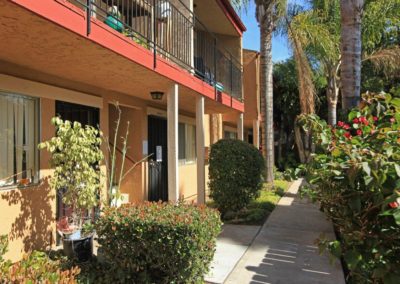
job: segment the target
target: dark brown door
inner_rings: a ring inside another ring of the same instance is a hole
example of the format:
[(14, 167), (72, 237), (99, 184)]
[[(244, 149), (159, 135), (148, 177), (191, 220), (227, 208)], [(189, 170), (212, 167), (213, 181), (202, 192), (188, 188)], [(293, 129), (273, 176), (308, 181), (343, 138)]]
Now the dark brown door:
[(148, 146), (149, 154), (153, 154), (150, 158), (149, 166), (148, 195), (149, 201), (168, 201), (168, 174), (167, 151), (167, 120), (163, 118), (155, 116), (148, 116)]

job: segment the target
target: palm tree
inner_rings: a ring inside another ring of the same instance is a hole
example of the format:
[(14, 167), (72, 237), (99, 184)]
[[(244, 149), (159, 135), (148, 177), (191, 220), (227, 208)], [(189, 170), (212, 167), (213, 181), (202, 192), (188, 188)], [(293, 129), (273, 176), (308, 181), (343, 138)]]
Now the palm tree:
[[(327, 80), (328, 123), (335, 126), (337, 113), (336, 109), (339, 97), (339, 91), (342, 85), (341, 74), (341, 70), (342, 58), (340, 48), (340, 0), (312, 0), (312, 9), (305, 11), (294, 11), (294, 13), (287, 22), (286, 27), (281, 28), (282, 33), (288, 34), (293, 43), (293, 38), (297, 38), (298, 44), (303, 47), (308, 56), (316, 60), (323, 73)], [(362, 62), (370, 61), (375, 66), (388, 74), (400, 68), (400, 48), (393, 44), (384, 44), (381, 42), (385, 40), (385, 31), (389, 33), (392, 28), (399, 25), (400, 19), (397, 17), (400, 12), (400, 3), (396, 0), (388, 0), (384, 2), (378, 1), (369, 3), (365, 7), (363, 18), (364, 26), (362, 30), (362, 34), (364, 50), (362, 54)], [(306, 73), (299, 77), (299, 86), (301, 81), (305, 81), (304, 76), (308, 74)]]
[(364, 0), (340, 0), (341, 18), (341, 57), (342, 62), (341, 67), (342, 95), (342, 107), (347, 110), (358, 105), (360, 99), (361, 85), (361, 55), (362, 51), (361, 24), (364, 5)]
[[(261, 135), (263, 154), (266, 160), (266, 179), (267, 183), (273, 183), (274, 179), (274, 139), (273, 116), (273, 73), (272, 50), (272, 34), (276, 27), (277, 20), (286, 12), (286, 0), (254, 0), (256, 7), (256, 18), (259, 24), (260, 30), (260, 86), (261, 116), (262, 130)], [(247, 6), (250, 0), (232, 0), (233, 3), (240, 7)]]
[[(320, 68), (327, 80), (327, 88), (326, 92), (328, 104), (328, 123), (332, 125), (336, 124), (336, 109), (339, 92), (339, 73), (340, 59), (339, 38), (338, 34), (339, 28), (339, 8), (338, 1), (331, 1), (323, 2), (315, 0), (311, 10), (301, 11), (301, 8), (295, 8), (291, 10), (292, 17), (287, 20), (286, 27), (282, 28), (282, 32), (287, 34), (294, 47), (294, 56), (298, 66), (308, 66), (308, 59), (306, 55), (297, 55), (300, 51), (317, 60)], [(302, 76), (298, 76), (299, 86), (301, 86), (301, 82), (309, 82), (308, 93), (303, 95), (303, 97), (308, 96), (310, 101), (315, 93), (312, 81), (312, 70), (308, 72), (303, 72)], [(302, 111), (302, 113), (312, 113), (312, 111)], [(296, 48), (300, 50), (296, 53)]]

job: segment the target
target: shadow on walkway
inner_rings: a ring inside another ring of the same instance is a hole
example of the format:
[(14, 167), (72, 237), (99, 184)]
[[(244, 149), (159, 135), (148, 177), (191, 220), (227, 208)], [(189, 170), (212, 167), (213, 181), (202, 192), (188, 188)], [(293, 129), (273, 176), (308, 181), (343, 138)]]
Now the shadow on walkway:
[(303, 181), (297, 180), (290, 188), (287, 194), (279, 201), (278, 205), (261, 229), (257, 236), (224, 283), (252, 283), (256, 284), (265, 283), (289, 283), (308, 284), (312, 283), (339, 284), (345, 283), (342, 269), (338, 260), (332, 266), (327, 255), (319, 255), (318, 248), (315, 244), (315, 240), (322, 234), (331, 239), (335, 238), (331, 223), (327, 221), (323, 213), (319, 211), (318, 207), (305, 200), (299, 199), (298, 190)]

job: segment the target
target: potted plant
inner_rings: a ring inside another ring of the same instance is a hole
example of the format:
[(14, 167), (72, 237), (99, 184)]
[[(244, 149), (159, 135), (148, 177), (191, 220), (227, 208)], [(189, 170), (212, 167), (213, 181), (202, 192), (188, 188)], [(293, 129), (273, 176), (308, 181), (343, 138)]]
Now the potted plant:
[(104, 23), (106, 24), (115, 30), (122, 33), (124, 28), (124, 25), (122, 21), (121, 23), (121, 14), (118, 9), (118, 7), (114, 5), (114, 6), (109, 7), (108, 11), (108, 15), (105, 20)]
[(93, 231), (86, 217), (88, 212), (99, 204), (100, 180), (100, 163), (104, 157), (100, 147), (102, 141), (100, 131), (93, 127), (89, 126), (83, 127), (80, 123), (76, 122), (64, 121), (57, 117), (50, 120), (56, 129), (56, 136), (47, 141), (43, 142), (39, 144), (39, 149), (47, 149), (51, 155), (50, 163), (55, 172), (50, 179), (50, 185), (56, 190), (64, 190), (63, 202), (71, 208), (71, 216), (65, 217), (59, 220), (57, 226), (57, 230), (63, 238), (63, 246), (65, 254), (70, 257), (76, 257), (81, 261), (86, 261), (91, 257), (93, 249)]

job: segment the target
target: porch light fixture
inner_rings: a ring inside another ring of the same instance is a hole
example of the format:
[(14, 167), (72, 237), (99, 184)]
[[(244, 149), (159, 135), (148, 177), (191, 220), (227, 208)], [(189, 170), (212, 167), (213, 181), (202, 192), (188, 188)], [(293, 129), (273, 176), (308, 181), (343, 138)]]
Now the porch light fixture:
[(158, 91), (153, 91), (151, 92), (150, 93), (150, 94), (153, 100), (162, 100), (162, 98), (164, 94), (164, 92)]

